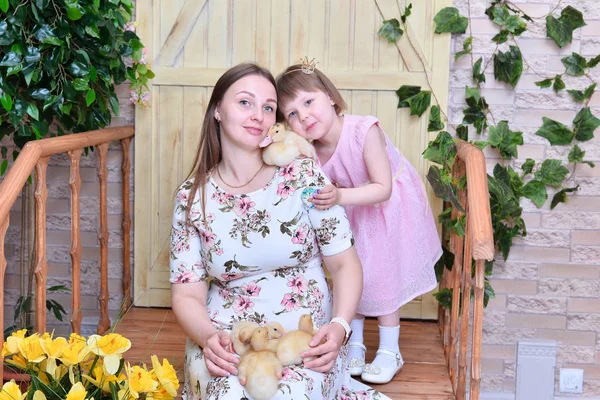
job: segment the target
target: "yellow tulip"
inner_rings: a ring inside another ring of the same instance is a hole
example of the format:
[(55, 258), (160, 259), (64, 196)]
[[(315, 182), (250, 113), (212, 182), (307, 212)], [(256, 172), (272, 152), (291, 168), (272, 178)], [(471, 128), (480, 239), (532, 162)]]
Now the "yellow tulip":
[(173, 397), (177, 396), (177, 390), (179, 386), (179, 383), (176, 372), (172, 365), (167, 361), (169, 360), (163, 358), (163, 364), (161, 365), (156, 355), (152, 355), (151, 358), (153, 369), (153, 371), (161, 385), (167, 392), (167, 393)]
[(33, 400), (47, 400), (47, 399), (44, 393), (40, 390), (36, 390), (34, 393), (33, 398)]
[(15, 354), (11, 359), (6, 359), (4, 360), (6, 364), (25, 370), (27, 367), (27, 361), (23, 356), (19, 354)]
[(154, 392), (158, 386), (158, 382), (155, 380), (150, 372), (139, 366), (131, 367), (128, 363), (126, 368), (127, 378), (126, 388), (120, 391), (118, 396), (121, 400), (123, 395), (127, 395), (127, 398), (131, 398), (138, 399), (140, 393), (147, 393)]
[(22, 340), (18, 345), (19, 350), (22, 356), (29, 362), (38, 363), (45, 359), (46, 355), (41, 346), (39, 334), (36, 333)]
[(103, 336), (91, 335), (88, 339), (87, 344), (93, 353), (104, 358), (104, 362), (105, 372), (108, 374), (115, 374), (118, 370), (122, 353), (126, 352), (131, 346), (131, 342), (127, 339), (120, 335), (115, 333), (111, 333)]
[(2, 356), (3, 358), (9, 355), (14, 354), (19, 352), (18, 344), (24, 339), (28, 329), (23, 329), (18, 331), (13, 332), (6, 340), (3, 345), (2, 352)]
[(16, 384), (14, 380), (10, 380), (12, 381), (7, 382), (3, 385), (2, 390), (0, 393), (0, 400), (23, 400), (27, 393), (21, 393), (20, 387)]
[(66, 397), (66, 400), (84, 400), (87, 394), (87, 392), (85, 388), (81, 382), (77, 382), (76, 384), (72, 386), (69, 392)]
[(112, 382), (119, 383), (124, 381), (128, 378), (122, 373), (118, 376), (114, 375), (105, 375), (103, 366), (99, 364), (94, 368), (93, 373), (94, 377), (87, 375), (83, 375), (84, 378), (96, 386), (102, 388), (103, 392), (110, 393), (110, 383)]
[(67, 366), (70, 366), (84, 362), (89, 354), (91, 350), (89, 346), (87, 346), (85, 341), (73, 341), (69, 342), (63, 350), (61, 356), (57, 357)]
[(40, 345), (43, 350), (48, 357), (46, 366), (46, 370), (50, 375), (55, 376), (56, 368), (56, 359), (62, 356), (63, 351), (68, 344), (67, 340), (63, 337), (59, 337), (54, 339), (50, 336), (44, 335), (40, 340)]
[(82, 336), (76, 333), (71, 333), (69, 339), (69, 343), (81, 342), (85, 343), (86, 341), (85, 337)]
[(147, 395), (147, 399), (158, 400), (171, 400), (175, 398), (170, 394), (167, 391), (163, 386), (159, 386), (155, 392), (148, 393)]

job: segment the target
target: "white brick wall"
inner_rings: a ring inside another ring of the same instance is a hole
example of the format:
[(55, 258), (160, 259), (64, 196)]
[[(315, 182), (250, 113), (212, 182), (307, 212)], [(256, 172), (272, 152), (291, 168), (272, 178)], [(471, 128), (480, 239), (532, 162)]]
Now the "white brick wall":
[[(99, 314), (99, 262), (100, 254), (98, 238), (99, 228), (99, 189), (96, 165), (97, 161), (96, 152), (90, 152), (87, 156), (83, 153), (81, 161), (81, 217), (80, 221), (82, 250), (81, 273), (81, 311), (83, 315), (82, 333), (87, 334), (95, 333)], [(70, 233), (70, 222), (69, 159), (65, 154), (51, 157), (47, 175), (48, 198), (47, 233), (47, 258), (49, 265), (48, 285), (61, 284), (71, 288)], [(111, 144), (107, 155), (108, 181), (107, 189), (108, 195), (109, 263), (109, 310), (111, 319), (116, 318), (122, 299), (122, 234), (121, 230), (122, 216), (122, 180), (121, 167), (122, 153), (120, 143), (116, 142)], [(20, 279), (19, 271), (20, 257), (20, 237), (21, 201), (20, 196), (11, 210), (9, 227), (5, 244), (8, 262), (5, 279), (5, 327), (12, 324), (15, 304), (19, 295)], [(134, 125), (134, 107), (129, 102), (128, 85), (122, 84), (116, 90), (120, 105), (120, 117), (114, 117), (110, 126)], [(71, 312), (71, 298), (70, 294), (48, 296), (60, 302), (68, 313), (65, 319), (66, 323), (61, 323), (48, 313), (48, 331), (54, 329), (58, 335), (70, 332), (69, 320)], [(130, 185), (132, 189), (130, 197), (133, 200), (133, 170)], [(130, 152), (130, 157), (133, 163), (133, 145)], [(132, 226), (132, 239), (135, 230)]]
[[(514, 398), (516, 348), (517, 340), (531, 338), (549, 339), (558, 341), (557, 368), (584, 368), (584, 393), (578, 397), (600, 397), (600, 164), (595, 169), (578, 166), (569, 186), (582, 185), (576, 197), (550, 211), (549, 203), (539, 210), (527, 199), (523, 203), (529, 235), (516, 241), (507, 262), (497, 261), (491, 282), (497, 294), (485, 312), (483, 338), (482, 389), (491, 398)], [(483, 93), (496, 119), (508, 119), (512, 130), (524, 132), (524, 146), (519, 147), (519, 159), (512, 162), (517, 167), (528, 157), (538, 161), (548, 158), (566, 159), (570, 146), (548, 146), (548, 141), (533, 134), (542, 123), (541, 117), (546, 116), (570, 125), (580, 105), (575, 104), (566, 92), (557, 95), (550, 89), (539, 89), (533, 82), (544, 79), (526, 68), (515, 90), (504, 83), (494, 81), (492, 68), (488, 68)], [(537, 73), (549, 77), (565, 71), (560, 59), (574, 51), (588, 58), (600, 54), (600, 0), (566, 0), (561, 2), (558, 11), (569, 5), (581, 10), (588, 25), (575, 31), (573, 43), (560, 50), (546, 35), (544, 18), (528, 24), (529, 31), (518, 40), (523, 56)], [(484, 62), (488, 61), (496, 45), (489, 39), (499, 31), (483, 12), (492, 1), (471, 0), (474, 57), (484, 56)], [(464, 57), (451, 65), (450, 117), (454, 123), (461, 123), (465, 84), (472, 86), (470, 60)], [(514, 3), (533, 17), (544, 16), (556, 6), (559, 0), (518, 0)], [(600, 129), (593, 140), (579, 145), (586, 151), (586, 159), (600, 163)], [(568, 89), (586, 87), (590, 82), (563, 76)], [(462, 50), (462, 43), (469, 35), (459, 35), (453, 41), (453, 53)], [(590, 104), (595, 115), (600, 117), (600, 95), (596, 94)], [(489, 168), (496, 164), (498, 156), (493, 151), (485, 150)], [(455, 0), (454, 5), (466, 16), (468, 0)], [(559, 392), (556, 384), (555, 399), (574, 397)], [(594, 68), (592, 76), (600, 82), (600, 68)], [(499, 49), (505, 52), (505, 43)]]

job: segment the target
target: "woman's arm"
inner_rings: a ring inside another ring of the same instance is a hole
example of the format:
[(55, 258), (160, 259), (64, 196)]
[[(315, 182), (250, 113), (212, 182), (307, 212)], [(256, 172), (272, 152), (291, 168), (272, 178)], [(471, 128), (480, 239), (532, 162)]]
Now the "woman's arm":
[(314, 197), (313, 201), (316, 208), (325, 209), (337, 204), (342, 206), (351, 205), (369, 205), (384, 202), (390, 198), (392, 191), (392, 179), (390, 163), (387, 153), (385, 135), (377, 125), (373, 125), (368, 131), (365, 138), (363, 153), (363, 160), (366, 166), (369, 177), (370, 183), (366, 185), (355, 188), (345, 188), (339, 189), (330, 184)]
[(231, 374), (238, 374), (234, 364), (238, 364), (238, 359), (227, 350), (232, 344), (229, 335), (225, 332), (220, 332), (215, 329), (208, 315), (206, 304), (208, 289), (208, 283), (204, 281), (193, 283), (179, 283), (171, 285), (172, 308), (182, 329), (189, 337), (203, 349), (208, 370), (214, 376), (227, 376)]
[[(363, 278), (362, 267), (354, 246), (341, 253), (322, 258), (331, 274), (333, 281), (333, 317), (342, 317), (348, 322), (353, 320), (362, 292)], [(305, 366), (316, 371), (325, 373), (330, 371), (334, 364), (346, 333), (343, 327), (337, 323), (330, 323), (321, 327), (311, 342), (311, 346), (316, 346), (302, 354), (302, 358), (317, 357), (313, 360), (305, 362)], [(325, 343), (319, 344), (324, 339)]]

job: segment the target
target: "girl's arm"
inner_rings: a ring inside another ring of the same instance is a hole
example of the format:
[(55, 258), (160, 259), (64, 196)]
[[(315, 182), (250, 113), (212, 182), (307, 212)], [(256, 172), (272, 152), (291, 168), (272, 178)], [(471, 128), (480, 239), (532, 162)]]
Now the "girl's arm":
[(172, 295), (172, 308), (182, 329), (189, 337), (203, 349), (208, 370), (214, 376), (227, 376), (231, 374), (238, 374), (234, 364), (238, 364), (238, 359), (226, 349), (232, 345), (229, 335), (225, 332), (220, 332), (215, 329), (208, 315), (206, 304), (208, 289), (208, 283), (204, 281), (192, 283), (179, 283), (171, 285)]
[(392, 191), (392, 179), (390, 162), (387, 153), (385, 135), (377, 125), (373, 125), (366, 134), (363, 152), (363, 160), (366, 166), (369, 177), (370, 183), (366, 185), (355, 188), (345, 188), (339, 189), (332, 185), (326, 186), (319, 194), (315, 195), (313, 201), (317, 209), (326, 209), (334, 205), (369, 205), (384, 202), (390, 198)]
[[(342, 317), (349, 323), (354, 317), (362, 292), (363, 278), (361, 264), (354, 246), (340, 253), (332, 256), (322, 257), (333, 279), (333, 317)], [(313, 360), (305, 362), (305, 367), (324, 373), (329, 372), (333, 366), (346, 333), (343, 327), (337, 323), (330, 323), (322, 326), (313, 338), (310, 344), (314, 347), (302, 354), (302, 358), (313, 357), (318, 357)], [(321, 343), (324, 338), (325, 342)]]

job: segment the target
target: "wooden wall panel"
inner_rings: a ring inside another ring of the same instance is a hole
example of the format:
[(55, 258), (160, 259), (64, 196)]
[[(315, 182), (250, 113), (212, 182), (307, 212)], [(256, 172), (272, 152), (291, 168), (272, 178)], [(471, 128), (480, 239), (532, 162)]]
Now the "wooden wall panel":
[[(168, 257), (169, 235), (174, 190), (189, 173), (198, 144), (203, 115), (216, 81), (228, 68), (240, 62), (253, 61), (269, 68), (276, 75), (305, 56), (319, 61), (318, 67), (330, 77), (348, 104), (348, 113), (376, 115), (390, 138), (424, 177), (429, 166), (420, 155), (435, 133), (427, 133), (427, 113), (420, 119), (409, 115), (409, 109), (397, 109), (396, 90), (402, 85), (418, 85), (428, 89), (428, 77), (438, 93), (441, 107), (446, 110), (448, 101), (449, 35), (433, 35), (433, 17), (438, 10), (452, 4), (451, 0), (425, 0), (414, 2), (406, 33), (397, 43), (389, 43), (377, 34), (383, 19), (398, 18), (408, 0), (155, 0), (151, 2), (139, 2), (137, 10), (138, 33), (148, 48), (148, 54), (157, 77), (151, 81), (152, 106), (136, 112), (136, 180), (135, 290), (134, 297), (137, 306), (168, 306)], [(427, 296), (408, 305), (403, 315), (418, 318), (435, 318), (435, 302)], [(441, 206), (428, 188), (434, 212), (438, 212)]]

